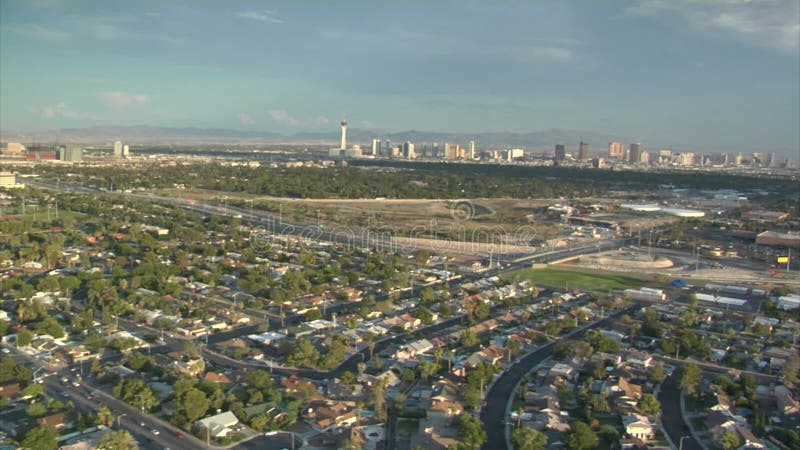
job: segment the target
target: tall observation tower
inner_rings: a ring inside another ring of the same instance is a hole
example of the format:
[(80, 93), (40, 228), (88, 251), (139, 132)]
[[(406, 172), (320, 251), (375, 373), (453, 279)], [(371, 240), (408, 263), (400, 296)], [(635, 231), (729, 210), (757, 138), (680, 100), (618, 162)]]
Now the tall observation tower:
[(346, 140), (347, 122), (346, 120), (342, 120), (340, 124), (341, 124), (341, 144), (340, 149), (345, 151), (346, 147)]

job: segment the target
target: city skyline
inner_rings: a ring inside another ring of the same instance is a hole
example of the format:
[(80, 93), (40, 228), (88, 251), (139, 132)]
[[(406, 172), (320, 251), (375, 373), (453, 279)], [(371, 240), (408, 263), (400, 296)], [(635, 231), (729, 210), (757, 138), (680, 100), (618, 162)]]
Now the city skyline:
[[(174, 127), (226, 128), (285, 134), (332, 131), (343, 117), (356, 129), (397, 131), (410, 129), (462, 133), (505, 131), (521, 133), (554, 128), (593, 131), (643, 142), (646, 147), (687, 148), (705, 152), (773, 152), (793, 157), (800, 148), (800, 91), (798, 2), (621, 2), (597, 4), (574, 2), (539, 2), (504, 4), (473, 2), (392, 3), (336, 2), (315, 4), (230, 2), (148, 4), (80, 2), (6, 2), (0, 5), (0, 132), (87, 127), (101, 125), (156, 125)], [(591, 143), (593, 152), (602, 144)]]

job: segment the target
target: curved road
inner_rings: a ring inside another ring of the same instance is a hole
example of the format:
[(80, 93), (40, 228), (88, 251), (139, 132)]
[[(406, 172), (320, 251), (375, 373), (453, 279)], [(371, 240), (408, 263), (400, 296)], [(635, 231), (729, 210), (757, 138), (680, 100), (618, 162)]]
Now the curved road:
[(703, 448), (691, 435), (689, 427), (684, 420), (680, 405), (681, 393), (679, 386), (679, 371), (675, 370), (670, 376), (666, 378), (662, 384), (657, 398), (662, 407), (661, 414), (661, 421), (665, 431), (674, 445), (678, 447), (683, 436), (682, 450), (703, 450)]
[[(483, 423), (487, 434), (487, 441), (482, 448), (486, 450), (507, 450), (506, 423), (508, 408), (517, 386), (524, 377), (536, 366), (553, 354), (554, 345), (558, 340), (549, 343), (526, 355), (499, 376), (486, 394), (487, 406), (481, 410), (480, 419)], [(564, 339), (579, 336), (587, 330), (600, 326), (622, 314), (630, 311), (638, 305), (633, 305), (628, 308), (618, 311), (611, 315), (598, 321), (584, 325), (559, 339)]]

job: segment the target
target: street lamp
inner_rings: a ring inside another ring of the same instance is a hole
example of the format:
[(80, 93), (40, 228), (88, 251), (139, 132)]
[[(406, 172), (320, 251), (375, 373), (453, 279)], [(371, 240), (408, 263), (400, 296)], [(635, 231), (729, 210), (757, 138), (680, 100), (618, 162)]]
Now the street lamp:
[(117, 417), (117, 425), (119, 429), (121, 426), (120, 422), (122, 417), (127, 416), (127, 414), (124, 414), (124, 413), (118, 416)]
[(682, 447), (684, 439), (693, 437), (690, 435), (686, 435), (688, 436), (681, 436), (679, 443), (679, 450), (682, 450)]

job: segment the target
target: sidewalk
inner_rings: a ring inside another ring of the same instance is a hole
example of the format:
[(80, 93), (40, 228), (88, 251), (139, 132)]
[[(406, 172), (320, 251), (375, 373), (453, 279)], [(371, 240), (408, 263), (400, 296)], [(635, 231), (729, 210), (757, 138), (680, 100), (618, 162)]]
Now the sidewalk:
[(680, 399), (680, 404), (681, 414), (684, 419), (684, 421), (687, 425), (689, 427), (690, 433), (694, 440), (705, 450), (709, 450), (709, 449), (705, 442), (697, 435), (696, 431), (693, 426), (690, 418), (686, 411), (685, 406), (685, 397), (681, 392)]

